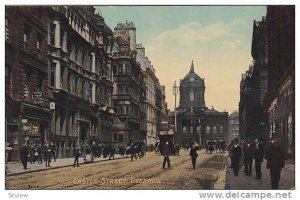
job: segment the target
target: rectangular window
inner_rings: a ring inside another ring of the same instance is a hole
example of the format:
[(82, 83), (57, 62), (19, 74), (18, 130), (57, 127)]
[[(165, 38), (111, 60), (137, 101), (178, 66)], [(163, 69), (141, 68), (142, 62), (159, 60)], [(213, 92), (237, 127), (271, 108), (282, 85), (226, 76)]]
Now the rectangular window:
[(55, 33), (56, 25), (52, 23), (50, 25), (50, 44), (53, 46), (55, 46)]
[(56, 67), (56, 63), (52, 62), (51, 61), (50, 68), (50, 86), (55, 87), (55, 77)]
[(24, 37), (23, 35), (24, 39), (24, 49), (27, 48), (28, 45), (27, 40), (27, 36), (28, 38), (27, 33), (24, 33)]
[(113, 141), (118, 141), (118, 135), (119, 134), (115, 133), (113, 135)]
[(119, 142), (122, 143), (124, 142), (124, 136), (121, 134), (119, 134)]
[(224, 130), (222, 126), (219, 127), (219, 132), (222, 133), (224, 133)]
[(129, 106), (125, 106), (125, 114), (129, 114)]
[(93, 85), (92, 82), (89, 82), (88, 87), (86, 93), (86, 100), (90, 101), (91, 103), (92, 97), (92, 89)]
[(210, 132), (210, 127), (208, 125), (206, 128), (206, 133), (210, 133), (211, 131)]
[(194, 100), (194, 91), (192, 90), (190, 90), (190, 101), (193, 102)]
[(40, 49), (42, 44), (43, 38), (39, 33), (37, 36), (37, 42), (36, 43), (37, 49)]
[(78, 86), (78, 77), (75, 77), (75, 83), (74, 87), (75, 91), (74, 90), (75, 95), (78, 95), (78, 88), (77, 90)]
[(117, 66), (115, 65), (113, 65), (113, 74), (117, 74)]
[(217, 133), (217, 127), (215, 125), (213, 128), (213, 133)]
[(118, 65), (118, 73), (123, 73), (123, 64), (122, 63)]

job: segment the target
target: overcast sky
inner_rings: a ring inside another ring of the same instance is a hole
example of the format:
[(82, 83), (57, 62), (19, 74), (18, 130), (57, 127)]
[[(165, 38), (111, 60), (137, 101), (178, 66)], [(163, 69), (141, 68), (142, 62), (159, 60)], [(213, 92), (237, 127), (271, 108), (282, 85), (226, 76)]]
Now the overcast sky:
[(241, 78), (241, 74), (247, 70), (252, 62), (251, 51), (251, 46), (253, 23), (254, 20), (261, 21), (262, 17), (266, 15), (266, 6), (96, 6), (97, 10), (101, 13), (109, 27), (113, 30), (118, 22), (133, 21), (137, 30), (137, 43), (142, 43), (146, 50), (146, 55), (151, 61), (156, 71), (156, 75), (159, 79), (161, 84), (166, 86), (166, 100), (170, 109), (174, 110), (174, 97), (172, 93), (172, 86), (175, 80), (179, 82), (189, 71), (192, 60), (194, 59), (195, 71), (200, 77), (205, 79), (205, 98), (206, 106), (211, 108), (212, 104), (218, 111), (225, 111), (231, 112), (238, 109), (239, 97), (239, 86)]

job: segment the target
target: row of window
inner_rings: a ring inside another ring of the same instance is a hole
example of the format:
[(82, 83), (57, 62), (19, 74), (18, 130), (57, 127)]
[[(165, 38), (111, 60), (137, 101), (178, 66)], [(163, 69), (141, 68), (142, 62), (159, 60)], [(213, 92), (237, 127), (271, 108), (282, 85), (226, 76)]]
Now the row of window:
[(201, 92), (197, 92), (195, 93), (193, 89), (191, 89), (189, 95), (189, 100), (190, 102), (197, 101), (201, 101), (202, 97), (203, 99)]
[[(210, 126), (206, 126), (206, 128), (205, 132), (209, 134), (210, 133), (215, 133), (213, 134), (220, 133), (224, 133), (224, 128), (221, 126), (217, 128), (218, 127), (214, 126), (211, 128)], [(197, 126), (195, 131), (193, 126), (190, 126), (189, 128), (185, 126), (183, 126), (182, 129), (182, 133), (192, 133), (197, 132), (195, 133), (200, 133), (200, 129), (199, 125), (198, 128)]]
[[(92, 102), (93, 87), (93, 83), (92, 82), (87, 80), (83, 80), (79, 77), (71, 73), (69, 73), (66, 68), (62, 66), (61, 68), (60, 79), (60, 88), (65, 90), (71, 93), (72, 94), (80, 97), (91, 102)], [(111, 98), (109, 95), (110, 93), (103, 87), (101, 87), (98, 85), (95, 86), (96, 98), (96, 103), (100, 103), (100, 101), (105, 101), (103, 102), (108, 103), (107, 101)], [(55, 87), (57, 87), (56, 82), (56, 65), (58, 65), (54, 62), (51, 62), (50, 67), (50, 86)]]
[(37, 38), (33, 38), (32, 36), (33, 32), (32, 28), (26, 24), (24, 24), (24, 29), (23, 38), (24, 44), (23, 48), (25, 49), (29, 48), (32, 49), (32, 48), (36, 50), (40, 50), (42, 47), (42, 45), (44, 38), (42, 35), (37, 32)]
[[(68, 19), (69, 23), (72, 27), (73, 28), (84, 38), (92, 44), (94, 44), (94, 40), (96, 36), (96, 35), (91, 29), (86, 22), (80, 19), (81, 18), (77, 16), (73, 13), (69, 11), (68, 11), (66, 16)], [(100, 35), (97, 36), (98, 41), (100, 41)]]
[(137, 117), (139, 116), (139, 107), (134, 105), (120, 105), (116, 107), (117, 109), (117, 113), (123, 115), (131, 115)]
[[(67, 31), (66, 31), (61, 27), (60, 28), (60, 47), (69, 53), (69, 58), (90, 71), (92, 70), (93, 59), (94, 59), (92, 54), (84, 49), (78, 46), (66, 37), (68, 37)], [(109, 68), (109, 66), (106, 66), (106, 62), (103, 60), (94, 58), (98, 60), (95, 61), (96, 67), (98, 66), (98, 71), (99, 75), (107, 77), (109, 77), (110, 71), (109, 69), (103, 69), (105, 68)], [(59, 24), (50, 23), (50, 44), (54, 46), (55, 46), (55, 41), (59, 38), (56, 38), (56, 32), (57, 26), (61, 26)], [(110, 45), (107, 45), (107, 48), (110, 48)]]
[(113, 74), (130, 74), (131, 72), (131, 67), (130, 63), (125, 62), (121, 62), (117, 65), (113, 65)]

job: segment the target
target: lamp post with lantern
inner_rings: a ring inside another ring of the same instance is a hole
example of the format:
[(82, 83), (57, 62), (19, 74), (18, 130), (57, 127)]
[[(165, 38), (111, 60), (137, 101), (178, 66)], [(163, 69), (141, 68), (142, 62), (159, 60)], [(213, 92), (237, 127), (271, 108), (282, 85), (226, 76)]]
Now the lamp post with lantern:
[(177, 142), (177, 120), (176, 105), (176, 100), (178, 92), (178, 85), (177, 87), (176, 82), (175, 80), (172, 90), (173, 88), (173, 94), (175, 98), (174, 110), (175, 116), (175, 122), (174, 127), (175, 125), (174, 130), (174, 139), (175, 141), (173, 142)]

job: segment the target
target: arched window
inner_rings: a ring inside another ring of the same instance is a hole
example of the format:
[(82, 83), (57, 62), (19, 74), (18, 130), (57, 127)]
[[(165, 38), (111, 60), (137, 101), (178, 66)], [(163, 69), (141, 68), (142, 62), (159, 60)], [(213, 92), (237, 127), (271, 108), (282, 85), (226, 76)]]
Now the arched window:
[(194, 100), (194, 92), (191, 88), (190, 93), (190, 101), (193, 102)]
[(210, 127), (208, 125), (206, 128), (206, 133), (210, 133), (211, 131), (210, 132)]

